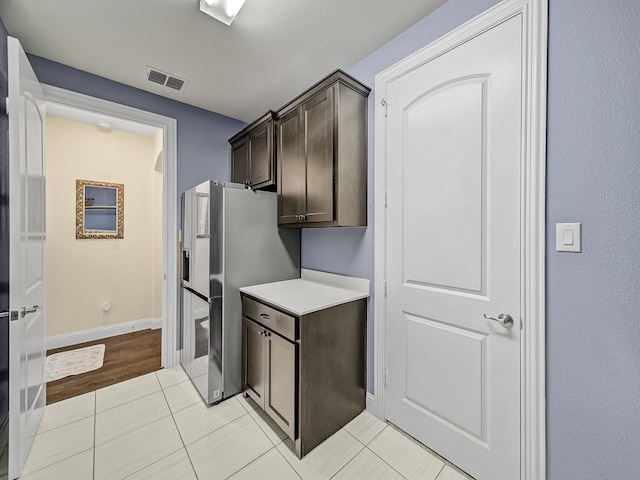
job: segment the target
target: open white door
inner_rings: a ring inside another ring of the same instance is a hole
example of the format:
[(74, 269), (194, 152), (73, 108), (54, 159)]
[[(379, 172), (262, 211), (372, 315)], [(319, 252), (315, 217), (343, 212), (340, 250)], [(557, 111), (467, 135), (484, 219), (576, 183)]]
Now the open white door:
[(8, 41), (8, 83), (10, 208), (10, 306), (11, 314), (9, 346), (9, 404), (10, 426), (9, 451), (9, 479), (15, 479), (19, 477), (38, 427), (44, 409), (46, 396), (45, 366), (45, 189), (44, 150), (44, 109), (42, 88), (18, 40), (9, 36)]

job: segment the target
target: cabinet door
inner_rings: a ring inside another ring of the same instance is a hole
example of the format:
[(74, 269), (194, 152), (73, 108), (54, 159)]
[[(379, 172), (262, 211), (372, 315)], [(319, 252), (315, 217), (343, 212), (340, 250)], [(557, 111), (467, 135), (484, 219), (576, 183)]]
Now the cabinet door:
[(244, 184), (249, 180), (249, 159), (248, 155), (249, 151), (246, 137), (232, 146), (232, 182)]
[(277, 124), (278, 132), (278, 146), (277, 150), (278, 162), (278, 186), (279, 224), (297, 223), (299, 215), (303, 214), (305, 210), (305, 184), (306, 180), (305, 163), (303, 144), (302, 109), (299, 107), (278, 120)]
[(257, 187), (271, 185), (274, 183), (273, 174), (273, 162), (272, 149), (273, 127), (272, 122), (270, 121), (258, 128), (249, 136), (248, 143), (249, 169), (249, 179), (251, 187)]
[(264, 328), (249, 320), (245, 317), (242, 321), (243, 331), (242, 337), (243, 345), (242, 351), (243, 357), (243, 390), (264, 409), (265, 405), (264, 395), (265, 391), (265, 337), (263, 336)]
[(265, 410), (269, 415), (283, 430), (291, 439), (295, 439), (296, 401), (296, 372), (297, 358), (296, 353), (297, 345), (282, 338), (267, 330), (265, 336), (267, 360), (266, 358), (266, 381)]
[(335, 124), (333, 103), (334, 87), (331, 87), (315, 96), (303, 104), (304, 122), (304, 147), (306, 154), (306, 206), (304, 223), (322, 222), (333, 221), (334, 217), (334, 130)]

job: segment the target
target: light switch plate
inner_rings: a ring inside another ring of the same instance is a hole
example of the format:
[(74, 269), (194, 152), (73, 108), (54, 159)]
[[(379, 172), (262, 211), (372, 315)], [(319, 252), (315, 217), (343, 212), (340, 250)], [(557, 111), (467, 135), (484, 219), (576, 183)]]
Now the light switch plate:
[(556, 223), (556, 251), (561, 252), (581, 252), (581, 223)]

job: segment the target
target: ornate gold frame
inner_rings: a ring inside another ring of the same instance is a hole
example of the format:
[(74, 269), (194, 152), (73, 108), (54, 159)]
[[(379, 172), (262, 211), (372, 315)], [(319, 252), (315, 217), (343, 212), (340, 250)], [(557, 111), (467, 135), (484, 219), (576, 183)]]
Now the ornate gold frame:
[[(124, 184), (83, 180), (76, 180), (76, 239), (124, 239)], [(112, 188), (116, 189), (116, 232), (85, 232), (85, 186)]]

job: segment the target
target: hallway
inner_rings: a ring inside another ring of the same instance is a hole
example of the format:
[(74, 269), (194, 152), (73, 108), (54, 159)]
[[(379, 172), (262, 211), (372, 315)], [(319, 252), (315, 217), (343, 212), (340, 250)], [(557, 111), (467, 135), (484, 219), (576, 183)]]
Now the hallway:
[(90, 392), (161, 369), (161, 329), (148, 329), (125, 334), (47, 351), (47, 355), (99, 344), (105, 344), (105, 350), (103, 366), (99, 369), (78, 375), (74, 375), (47, 383), (47, 405)]

